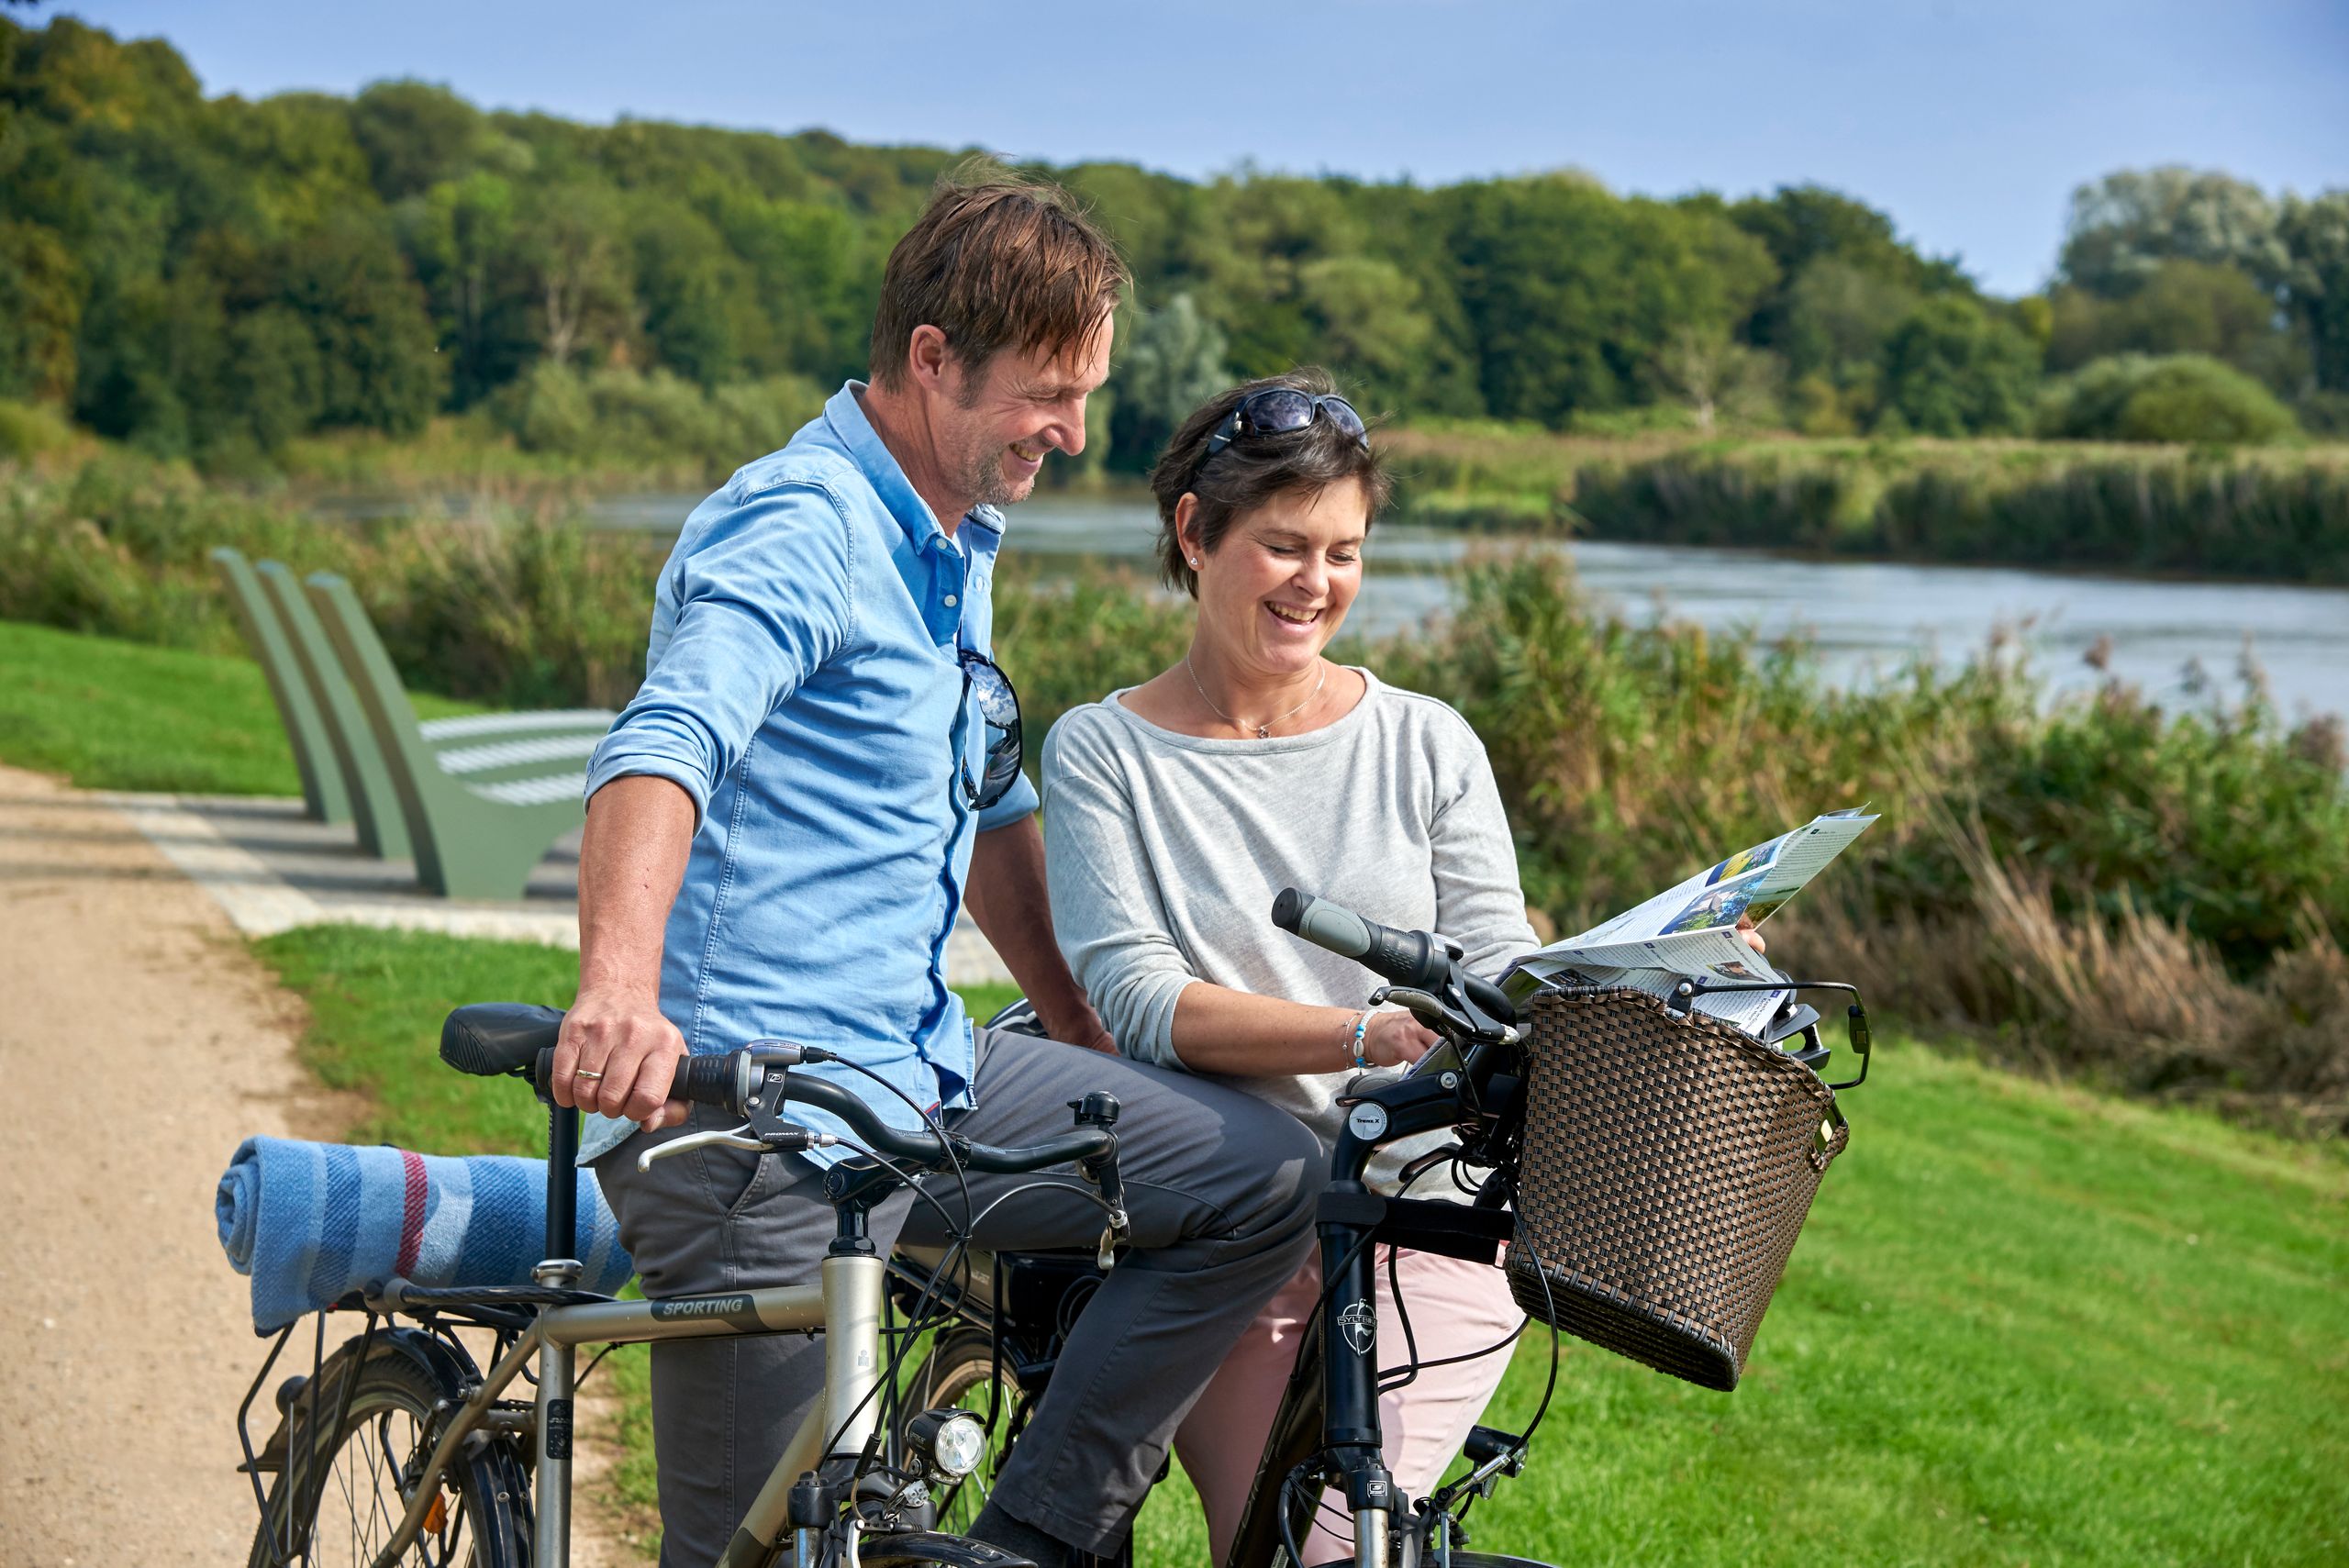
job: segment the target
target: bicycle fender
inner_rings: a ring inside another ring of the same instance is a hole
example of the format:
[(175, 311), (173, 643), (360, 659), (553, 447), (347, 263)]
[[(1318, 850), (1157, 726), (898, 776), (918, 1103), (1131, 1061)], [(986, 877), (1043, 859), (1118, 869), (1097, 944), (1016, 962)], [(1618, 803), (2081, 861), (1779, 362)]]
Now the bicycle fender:
[[(376, 1329), (369, 1357), (392, 1354), (403, 1355), (440, 1385), (444, 1395), (461, 1402), (470, 1389), (480, 1382), (480, 1372), (468, 1352), (422, 1329), (404, 1327)], [(346, 1351), (358, 1341), (346, 1342)]]
[[(378, 1328), (368, 1348), (369, 1360), (391, 1354), (405, 1357), (437, 1385), (452, 1402), (461, 1401), (479, 1374), (469, 1355), (426, 1332), (413, 1328)], [(306, 1380), (304, 1389), (280, 1409), (276, 1425), (255, 1455), (254, 1469), (272, 1473), (279, 1467), (290, 1441), (293, 1418), (320, 1385), (335, 1386), (335, 1375), (355, 1356), (366, 1335), (351, 1337), (324, 1357), (315, 1376)]]

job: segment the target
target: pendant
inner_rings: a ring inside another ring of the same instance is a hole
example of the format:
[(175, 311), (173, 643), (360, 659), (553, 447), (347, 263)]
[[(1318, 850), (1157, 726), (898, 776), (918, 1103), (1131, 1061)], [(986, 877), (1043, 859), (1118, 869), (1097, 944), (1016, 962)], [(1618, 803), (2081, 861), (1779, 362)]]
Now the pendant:
[(1256, 729), (1256, 739), (1269, 739), (1269, 724), (1260, 724)]

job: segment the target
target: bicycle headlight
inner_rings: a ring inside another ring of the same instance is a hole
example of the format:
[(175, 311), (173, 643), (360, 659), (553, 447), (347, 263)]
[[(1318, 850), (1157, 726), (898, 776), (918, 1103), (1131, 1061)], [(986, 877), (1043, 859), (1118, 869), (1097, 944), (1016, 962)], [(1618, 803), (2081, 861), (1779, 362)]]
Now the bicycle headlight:
[(974, 1471), (984, 1455), (986, 1433), (981, 1420), (970, 1412), (949, 1409), (932, 1409), (922, 1412), (907, 1424), (908, 1442), (925, 1455), (930, 1470), (942, 1478), (959, 1480)]

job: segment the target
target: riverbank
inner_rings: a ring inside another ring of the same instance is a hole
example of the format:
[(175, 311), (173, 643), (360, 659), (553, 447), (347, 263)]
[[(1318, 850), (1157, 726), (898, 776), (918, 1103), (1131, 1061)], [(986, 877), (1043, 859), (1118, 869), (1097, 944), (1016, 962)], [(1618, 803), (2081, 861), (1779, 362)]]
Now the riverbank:
[[(1549, 533), (1620, 541), (1785, 550), (1810, 557), (2101, 571), (2170, 579), (2349, 584), (2349, 443), (2308, 441), (2267, 448), (1984, 439), (1813, 439), (1776, 430), (1578, 435), (1480, 420), (1393, 424), (1380, 433), (1398, 476), (1395, 519), (1442, 528), (1499, 534)], [(746, 456), (779, 444), (821, 405), (818, 388), (789, 380), (706, 394), (674, 382), (622, 377), (554, 387), (508, 409), (437, 417), (415, 438), (349, 432), (295, 439), (265, 469), (207, 475), (206, 486), (262, 506), (370, 517), (500, 508), (542, 514), (568, 512), (600, 498), (654, 490), (706, 495)], [(0, 462), (61, 473), (95, 462), (136, 465), (147, 462), (28, 406), (0, 403)], [(1085, 459), (1051, 468), (1041, 495), (1146, 503), (1142, 476)]]
[[(2332, 1393), (2343, 1337), (2340, 1211), (2349, 1195), (2340, 1149), (2288, 1144), (2188, 1112), (2135, 1106), (1924, 1051), (1887, 1020), (1868, 1086), (1846, 1097), (1855, 1141), (1828, 1177), (1736, 1396), (1727, 1402), (1571, 1341), (1530, 1471), (1482, 1510), (1485, 1542), (1564, 1559), (1794, 1563), (1839, 1555), (1901, 1562), (2326, 1562), (2337, 1555), (2347, 1428)], [(215, 1562), (234, 1554), (249, 1518), (227, 1418), (260, 1351), (209, 1228), (208, 1188), (235, 1138), (257, 1129), (376, 1139), (447, 1152), (532, 1149), (541, 1131), (510, 1085), (447, 1074), (425, 1049), (449, 1006), (489, 998), (567, 1002), (576, 960), (555, 948), (413, 933), (309, 928), (244, 947), (119, 817), (48, 782), (0, 772), (6, 992), (20, 1004), (0, 1032), (0, 1053), (35, 1075), (62, 1040), (89, 1035), (89, 998), (105, 995), (107, 1045), (154, 1061), (198, 1061), (149, 1119), (170, 1135), (125, 1166), (113, 1123), (61, 1111), (25, 1131), (6, 1197), (28, 1226), (17, 1261), (39, 1284), (13, 1332), (27, 1350), (0, 1431), (0, 1469), (12, 1484), (0, 1564), (97, 1560), (106, 1541), (129, 1544), (138, 1562)], [(607, 1362), (622, 1442), (610, 1485), (584, 1487), (578, 1501), (621, 1562), (650, 1551), (653, 1521), (640, 1351)], [(243, 662), (39, 630), (9, 651), (43, 641), (93, 683), (83, 726), (104, 731), (117, 655), (176, 663), (192, 694), (243, 685), (262, 702), (259, 670)], [(1197, 1561), (1197, 1510), (1179, 1474), (1154, 1495), (1141, 1524), (1144, 1562)], [(1521, 1431), (1548, 1382), (1547, 1339), (1520, 1346), (1491, 1419)], [(109, 1268), (129, 1248), (174, 1304), (169, 1323), (147, 1324)], [(1775, 928), (1793, 958), (1819, 939), (1841, 865)], [(134, 1497), (119, 1482), (132, 1469), (166, 1485)]]
[(1547, 528), (1598, 539), (1776, 549), (1893, 561), (2102, 569), (2154, 575), (2349, 584), (2349, 445), (2243, 450), (2005, 440), (1821, 440), (1767, 435), (1705, 440), (1605, 441), (1496, 428), (1394, 431), (1389, 438), (1401, 475), (1399, 515), (1425, 524), (1509, 530)]
[[(1527, 896), (1563, 929), (1578, 929), (1738, 844), (1760, 841), (1817, 810), (1871, 800), (1885, 817), (1836, 880), (1814, 929), (1842, 933), (1837, 945), (1799, 954), (1823, 971), (1865, 979), (1901, 1017), (2135, 1091), (2224, 1102), (2259, 1118), (2315, 1132), (2349, 1130), (2349, 740), (2339, 716), (2282, 707), (2256, 679), (2169, 705), (2108, 673), (2087, 689), (2052, 693), (2002, 644), (1969, 660), (1913, 662), (1874, 683), (1838, 687), (1809, 643), (1709, 628), (1594, 600), (1553, 550), (1471, 561), (1448, 584), (1455, 613), (1426, 628), (1338, 651), (1459, 708), (1485, 740), (1511, 813)], [(123, 762), (211, 753), (194, 714), (213, 689), (224, 706), (210, 730), (248, 747), (274, 728), (206, 557), (218, 543), (351, 578), (411, 688), (498, 706), (622, 706), (640, 673), (652, 582), (666, 539), (585, 528), (561, 512), (368, 519), (333, 527), (152, 464), (95, 461), (62, 473), (0, 475), (0, 617), (128, 639), (149, 651), (26, 643), (14, 689), (0, 695), (0, 733)], [(1189, 606), (1115, 573), (1040, 581), (1011, 562), (997, 581), (996, 641), (1018, 673), (1030, 731), (1040, 740), (1061, 712), (1171, 666), (1188, 639)], [(162, 647), (214, 656), (182, 680), (150, 666)], [(224, 673), (234, 668), (250, 687), (230, 711)]]

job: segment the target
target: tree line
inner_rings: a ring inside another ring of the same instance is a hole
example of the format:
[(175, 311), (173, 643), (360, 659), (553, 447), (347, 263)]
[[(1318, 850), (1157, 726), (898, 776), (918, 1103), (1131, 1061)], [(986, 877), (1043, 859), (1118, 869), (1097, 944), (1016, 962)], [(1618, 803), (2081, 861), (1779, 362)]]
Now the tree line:
[[(744, 406), (792, 405), (861, 371), (883, 261), (936, 180), (968, 154), (625, 119), (608, 127), (475, 107), (443, 87), (396, 80), (355, 94), (206, 97), (185, 61), (162, 39), (127, 41), (66, 17), (32, 29), (0, 17), (0, 397), (50, 403), (101, 434), (214, 464), (262, 461), (298, 436), (343, 428), (411, 436), (439, 413), (477, 411), (529, 442), (585, 439), (565, 412), (645, 395)], [(1241, 172), (1200, 183), (1107, 161), (1038, 169), (1076, 189), (1120, 240), (1138, 278), (1098, 434), (1111, 462), (1144, 463), (1183, 412), (1227, 378), (1324, 362), (1375, 408), (1419, 419), (1497, 420), (1586, 431), (1722, 421), (1826, 434), (2002, 434), (2234, 440), (2349, 428), (2349, 189), (2278, 199), (2231, 176), (2170, 168), (2115, 173), (2079, 191), (2051, 287), (2018, 301), (1990, 296), (1954, 260), (1922, 255), (1880, 210), (1813, 184), (1742, 199), (1625, 197), (1573, 171), (1433, 186)]]

